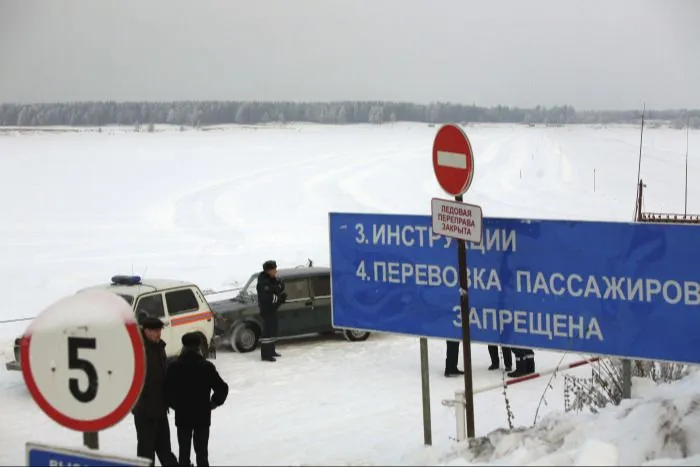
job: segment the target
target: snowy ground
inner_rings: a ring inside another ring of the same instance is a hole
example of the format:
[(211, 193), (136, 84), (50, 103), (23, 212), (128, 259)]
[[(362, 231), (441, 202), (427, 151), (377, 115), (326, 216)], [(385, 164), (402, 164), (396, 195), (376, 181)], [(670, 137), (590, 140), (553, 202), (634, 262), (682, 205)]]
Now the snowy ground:
[[(380, 126), (338, 126), (292, 125), (281, 128), (226, 128), (215, 131), (137, 133), (121, 131), (48, 133), (0, 132), (0, 214), (0, 292), (4, 300), (0, 320), (33, 316), (58, 299), (119, 272), (192, 280), (204, 287), (220, 288), (245, 279), (266, 259), (275, 258), (282, 267), (303, 264), (309, 257), (319, 264), (328, 264), (328, 211), (429, 213), (430, 197), (442, 194), (433, 176), (429, 154), (436, 129), (420, 123)], [(261, 365), (258, 355), (220, 352), (216, 364), (232, 390), (227, 404), (214, 413), (210, 448), (212, 464), (243, 465), (362, 465), (465, 463), (465, 457), (456, 457), (454, 413), (440, 404), (462, 386), (464, 380), (443, 378), (445, 342), (430, 341), (433, 448), (423, 447), (418, 338), (374, 334), (367, 342), (350, 343), (340, 339), (302, 338), (281, 344), (282, 359), (275, 365)], [(639, 128), (539, 127), (485, 125), (466, 128), (475, 152), (476, 174), (466, 201), (480, 204), (487, 216), (631, 221), (633, 215), (639, 138)], [(655, 400), (633, 401), (597, 419), (587, 415), (553, 418), (526, 438), (520, 433), (490, 436), (495, 449), (465, 456), (472, 463), (523, 464), (531, 462), (571, 464), (587, 452), (613, 451), (605, 442), (620, 448), (619, 463), (643, 463), (647, 458), (631, 455), (632, 442), (652, 444), (669, 403), (676, 404), (679, 415), (668, 422), (674, 427), (696, 423), (696, 378), (659, 390)], [(82, 436), (56, 425), (32, 402), (19, 373), (0, 370), (0, 390), (4, 396), (0, 418), (0, 464), (22, 464), (27, 440), (78, 447)], [(649, 128), (646, 132), (641, 175), (647, 184), (645, 211), (683, 211), (685, 131)], [(543, 393), (548, 404), (541, 404), (537, 419), (563, 411), (562, 376), (558, 376), (547, 391), (547, 377), (508, 388), (517, 426), (532, 426)], [(477, 436), (508, 426), (503, 394), (497, 389), (475, 395)], [(102, 450), (125, 454), (135, 453), (135, 434), (130, 417), (100, 435)], [(473, 345), (475, 388), (499, 381), (501, 376), (487, 371), (488, 355), (484, 345)], [(584, 356), (538, 351), (535, 358), (540, 371)], [(689, 180), (700, 176), (700, 132), (691, 132)], [(0, 324), (0, 348), (4, 349), (26, 328), (27, 322)], [(700, 186), (690, 183), (688, 208), (700, 212)], [(678, 457), (681, 451), (650, 448), (648, 458)], [(688, 439), (685, 453), (700, 454), (696, 440)], [(571, 373), (590, 374), (589, 367), (580, 367)]]
[(698, 437), (700, 422), (700, 373), (695, 372), (681, 381), (656, 387), (650, 380), (635, 380), (633, 384), (637, 384), (640, 388), (630, 401), (625, 400), (617, 407), (610, 407), (599, 415), (583, 414), (577, 416), (553, 414), (543, 420), (534, 428), (506, 433), (502, 431), (492, 432), (487, 438), (479, 440), (479, 447), (468, 450), (461, 446), (439, 456), (437, 460), (447, 460), (444, 465), (456, 466), (493, 464), (500, 465), (659, 465), (698, 465), (700, 461), (700, 441)]

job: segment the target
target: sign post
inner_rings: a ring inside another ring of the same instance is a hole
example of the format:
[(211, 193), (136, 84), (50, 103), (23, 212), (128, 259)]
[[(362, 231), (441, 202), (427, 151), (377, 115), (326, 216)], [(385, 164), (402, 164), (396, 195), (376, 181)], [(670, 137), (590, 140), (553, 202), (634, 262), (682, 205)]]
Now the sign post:
[(86, 291), (65, 298), (51, 305), (34, 319), (22, 338), (21, 347), (22, 374), (32, 398), (49, 417), (62, 426), (83, 433), (83, 444), (92, 449), (98, 449), (98, 432), (116, 424), (128, 414), (138, 399), (145, 379), (145, 353), (142, 339), (130, 305), (116, 294), (105, 291)]
[(83, 435), (83, 444), (87, 447), (91, 449), (95, 449), (95, 450), (99, 449), (99, 437), (98, 432), (84, 432)]
[[(434, 200), (431, 204), (433, 223), (433, 231), (449, 237), (457, 238), (458, 264), (458, 271), (460, 290), (460, 307), (464, 369), (465, 397), (467, 434), (468, 438), (475, 438), (471, 352), (471, 341), (469, 319), (469, 301), (467, 269), (466, 240), (481, 241), (481, 209), (477, 206), (460, 206), (463, 201), (463, 195), (470, 187), (474, 173), (474, 162), (473, 153), (469, 139), (460, 126), (448, 124), (441, 127), (436, 134), (433, 145), (432, 158), (435, 175), (440, 185), (445, 192), (455, 197), (456, 206), (450, 206), (446, 203)], [(435, 229), (436, 224), (439, 228)]]
[(426, 445), (432, 445), (431, 411), (430, 406), (429, 368), (428, 353), (428, 347), (427, 338), (421, 336), (419, 339), (420, 350), (421, 370), (422, 405), (423, 415), (424, 443)]

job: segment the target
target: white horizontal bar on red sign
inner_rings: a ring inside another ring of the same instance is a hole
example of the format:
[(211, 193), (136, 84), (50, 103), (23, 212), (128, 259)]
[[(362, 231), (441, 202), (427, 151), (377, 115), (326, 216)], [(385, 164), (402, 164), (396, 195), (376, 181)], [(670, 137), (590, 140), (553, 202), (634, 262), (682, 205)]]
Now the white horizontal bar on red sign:
[(467, 155), (463, 153), (459, 153), (446, 151), (437, 151), (437, 165), (444, 167), (449, 167), (459, 169), (467, 169)]

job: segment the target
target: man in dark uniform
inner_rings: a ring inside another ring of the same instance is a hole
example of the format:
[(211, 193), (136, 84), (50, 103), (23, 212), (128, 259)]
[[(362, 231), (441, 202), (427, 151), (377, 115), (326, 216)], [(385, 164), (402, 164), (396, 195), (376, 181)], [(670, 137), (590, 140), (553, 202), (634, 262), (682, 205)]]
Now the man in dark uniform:
[(197, 466), (208, 466), (208, 448), (211, 420), (211, 411), (225, 402), (229, 388), (217, 371), (215, 365), (204, 358), (200, 351), (202, 339), (198, 333), (192, 332), (182, 336), (183, 349), (178, 359), (169, 366), (166, 373), (165, 388), (166, 399), (170, 407), (174, 409), (179, 449), (179, 461), (181, 466), (190, 466), (191, 445), (194, 444)]
[(144, 384), (139, 398), (132, 410), (137, 436), (137, 456), (150, 459), (153, 464), (156, 453), (162, 466), (177, 466), (177, 460), (171, 448), (169, 421), (167, 415), (168, 410), (164, 395), (164, 385), (166, 369), (166, 360), (165, 343), (160, 339), (163, 323), (156, 317), (144, 317), (141, 321), (145, 351), (146, 363), (146, 374)]
[(460, 346), (460, 341), (454, 341), (448, 340), (447, 342), (445, 367), (445, 371), (444, 373), (445, 377), (455, 376), (464, 374), (464, 371), (458, 369), (459, 352)]
[(532, 349), (516, 348), (512, 348), (512, 352), (515, 354), (516, 364), (516, 370), (508, 374), (508, 376), (514, 378), (524, 376), (535, 373), (534, 351)]
[[(494, 345), (488, 345), (488, 350), (491, 360), (491, 364), (488, 368), (488, 370), (494, 370), (499, 369), (499, 357), (498, 346)], [(512, 352), (510, 347), (505, 346), (501, 346), (503, 354), (503, 359), (505, 367), (505, 372), (512, 372)]]
[(263, 263), (263, 270), (258, 276), (256, 288), (258, 297), (258, 304), (263, 323), (262, 335), (260, 339), (261, 355), (261, 360), (273, 362), (282, 355), (276, 352), (275, 345), (278, 329), (278, 320), (277, 311), (280, 306), (286, 301), (287, 295), (284, 291), (284, 283), (277, 278), (277, 263), (271, 259)]

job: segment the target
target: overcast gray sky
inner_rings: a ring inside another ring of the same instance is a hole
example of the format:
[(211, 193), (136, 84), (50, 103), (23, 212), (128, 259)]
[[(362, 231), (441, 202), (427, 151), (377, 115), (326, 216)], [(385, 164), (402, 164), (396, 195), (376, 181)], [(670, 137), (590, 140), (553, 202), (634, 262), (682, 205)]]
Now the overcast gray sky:
[(700, 1), (692, 0), (273, 0), (0, 0), (0, 102), (99, 100), (397, 100), (425, 103), (438, 100), (481, 105), (548, 106), (567, 103), (581, 109), (641, 108), (643, 101), (651, 108), (700, 108)]

